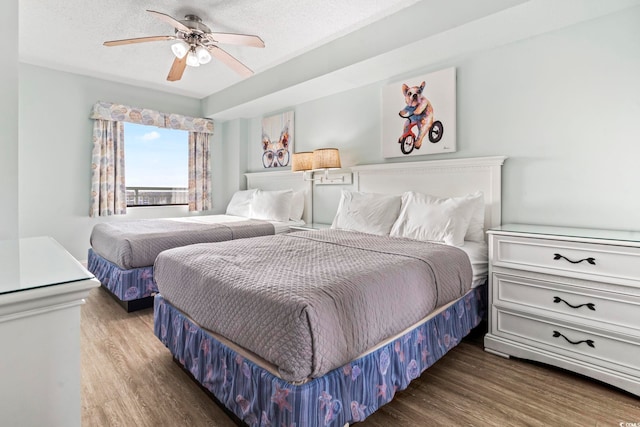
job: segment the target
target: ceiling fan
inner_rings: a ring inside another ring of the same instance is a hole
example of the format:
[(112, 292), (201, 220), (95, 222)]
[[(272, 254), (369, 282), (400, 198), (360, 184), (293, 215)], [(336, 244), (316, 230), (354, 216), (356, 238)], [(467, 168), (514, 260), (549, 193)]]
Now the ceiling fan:
[(170, 47), (175, 57), (167, 78), (168, 81), (176, 81), (181, 79), (187, 65), (192, 66), (197, 66), (208, 63), (213, 56), (244, 77), (252, 75), (253, 71), (227, 52), (219, 47), (218, 43), (250, 46), (263, 48), (265, 45), (260, 36), (241, 34), (212, 32), (202, 21), (198, 16), (191, 14), (186, 15), (184, 20), (178, 20), (166, 14), (156, 11), (146, 10), (155, 17), (173, 26), (176, 34), (171, 35), (142, 37), (108, 41), (104, 42), (104, 46), (115, 46), (154, 41), (179, 40)]

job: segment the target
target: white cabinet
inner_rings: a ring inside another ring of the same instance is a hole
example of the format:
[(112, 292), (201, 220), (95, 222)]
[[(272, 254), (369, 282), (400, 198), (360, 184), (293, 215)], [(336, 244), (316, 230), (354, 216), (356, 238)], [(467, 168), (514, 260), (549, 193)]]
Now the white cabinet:
[(99, 286), (99, 282), (61, 246), (51, 238), (41, 237), (0, 242), (0, 379), (0, 424), (10, 426), (80, 426), (81, 416), (80, 387), (80, 307), (91, 288)]
[(640, 396), (640, 233), (630, 232), (512, 224), (489, 230), (489, 298), (490, 308), (488, 333), (485, 337), (485, 350), (503, 356), (513, 356), (555, 365), (606, 382)]

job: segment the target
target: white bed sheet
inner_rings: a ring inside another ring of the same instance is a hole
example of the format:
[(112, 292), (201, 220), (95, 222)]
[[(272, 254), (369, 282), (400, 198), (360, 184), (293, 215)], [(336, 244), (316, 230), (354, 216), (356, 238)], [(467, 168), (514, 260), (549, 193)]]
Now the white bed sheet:
[(290, 220), (287, 222), (268, 221), (270, 222), (274, 225), (275, 229), (275, 234), (278, 234), (287, 233), (290, 231), (290, 227), (293, 226), (300, 225), (304, 225), (306, 221), (300, 220), (296, 221), (294, 220)]
[(459, 247), (461, 249), (466, 252), (470, 259), (473, 273), (472, 280), (472, 287), (476, 287), (484, 283), (488, 276), (488, 246), (486, 242), (465, 241), (463, 246)]
[[(195, 223), (210, 224), (224, 223), (244, 221), (251, 220), (249, 218), (238, 216), (222, 214), (217, 214), (213, 215), (204, 215), (170, 218), (166, 218), (174, 221), (189, 222)], [(267, 221), (274, 224), (275, 234), (280, 234), (289, 232), (291, 226), (305, 224), (303, 220), (295, 221), (291, 220), (287, 222)]]

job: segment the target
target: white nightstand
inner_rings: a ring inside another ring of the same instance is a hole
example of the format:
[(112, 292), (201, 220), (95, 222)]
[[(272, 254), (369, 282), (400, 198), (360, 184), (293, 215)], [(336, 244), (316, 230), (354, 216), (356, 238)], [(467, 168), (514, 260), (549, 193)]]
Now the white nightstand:
[(291, 232), (300, 231), (307, 231), (318, 230), (329, 229), (331, 226), (331, 224), (317, 223), (313, 223), (309, 224), (297, 225), (290, 226), (290, 230)]
[(640, 396), (640, 232), (631, 232), (512, 224), (489, 230), (489, 329), (484, 341), (486, 351), (507, 357), (512, 356), (543, 362), (586, 375), (616, 386)]

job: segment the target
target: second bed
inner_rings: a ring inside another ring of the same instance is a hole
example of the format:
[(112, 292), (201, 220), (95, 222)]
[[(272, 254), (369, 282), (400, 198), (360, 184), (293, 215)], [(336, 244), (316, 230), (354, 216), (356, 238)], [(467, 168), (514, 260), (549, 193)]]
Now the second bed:
[(311, 193), (310, 183), (300, 180), (298, 176), (288, 172), (246, 174), (249, 190), (236, 192), (227, 209), (228, 215), (209, 215), (154, 219), (128, 219), (101, 223), (94, 226), (90, 239), (91, 247), (88, 253), (88, 268), (100, 281), (103, 287), (128, 311), (151, 307), (157, 288), (153, 278), (153, 264), (158, 254), (165, 250), (197, 243), (216, 242), (289, 232), (291, 226), (312, 222)]

